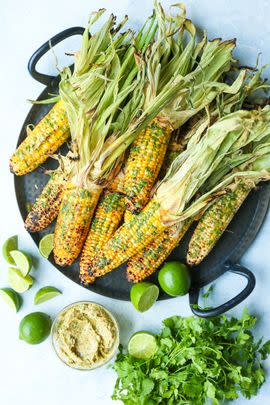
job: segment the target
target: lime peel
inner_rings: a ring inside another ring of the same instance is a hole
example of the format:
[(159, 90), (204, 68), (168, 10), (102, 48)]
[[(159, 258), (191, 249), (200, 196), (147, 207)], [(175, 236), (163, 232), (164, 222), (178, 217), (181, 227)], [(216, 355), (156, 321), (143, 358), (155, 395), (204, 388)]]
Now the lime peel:
[(19, 269), (24, 277), (27, 276), (31, 269), (32, 265), (32, 261), (30, 256), (24, 252), (19, 250), (13, 250), (9, 252), (14, 261), (16, 265)]
[(144, 312), (151, 308), (153, 306), (157, 299), (159, 294), (159, 289), (155, 284), (148, 282), (140, 282), (142, 283), (134, 284), (131, 289), (130, 294), (131, 301), (135, 308), (140, 312)]
[(25, 278), (20, 271), (20, 270), (12, 267), (8, 269), (8, 280), (9, 284), (13, 289), (15, 291), (19, 293), (22, 293), (28, 290), (33, 283), (33, 281), (32, 277), (28, 274)]
[(6, 240), (3, 245), (2, 250), (3, 255), (5, 260), (10, 264), (15, 265), (15, 262), (11, 255), (10, 256), (10, 251), (15, 250), (18, 248), (18, 237), (19, 236), (15, 235)]
[(21, 298), (15, 291), (10, 288), (1, 288), (0, 291), (0, 295), (6, 303), (14, 312), (18, 312), (21, 306), (22, 302)]
[(54, 234), (47, 234), (40, 240), (39, 245), (39, 251), (40, 253), (43, 257), (48, 259), (49, 256), (53, 249), (54, 239)]
[(37, 292), (34, 299), (34, 304), (37, 305), (47, 301), (53, 298), (62, 294), (62, 292), (56, 288), (51, 286), (46, 286), (37, 291)]

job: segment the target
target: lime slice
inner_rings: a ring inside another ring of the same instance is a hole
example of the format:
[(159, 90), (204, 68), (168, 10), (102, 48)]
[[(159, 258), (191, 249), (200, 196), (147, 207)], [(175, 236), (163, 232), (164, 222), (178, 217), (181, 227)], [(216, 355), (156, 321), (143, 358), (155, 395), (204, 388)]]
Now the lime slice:
[(157, 299), (159, 294), (159, 289), (155, 284), (148, 282), (140, 282), (142, 283), (134, 284), (132, 287), (130, 293), (130, 298), (132, 303), (136, 309), (140, 312), (144, 312), (146, 311), (153, 306)]
[(18, 246), (18, 239), (17, 235), (14, 235), (6, 240), (2, 248), (3, 255), (6, 261), (10, 264), (14, 265), (15, 263), (14, 259), (11, 256), (9, 251), (16, 250)]
[(168, 295), (175, 296), (181, 296), (187, 294), (189, 290), (191, 284), (191, 280), (188, 268), (185, 264), (175, 261), (165, 263), (159, 272), (158, 276), (158, 280), (161, 287)]
[(128, 343), (128, 351), (130, 355), (136, 358), (141, 359), (147, 359), (153, 356), (156, 351), (157, 347), (157, 342), (155, 336), (150, 333), (142, 331), (136, 333), (132, 335)]
[(14, 312), (18, 312), (19, 308), (20, 309), (22, 301), (21, 300), (20, 296), (13, 290), (9, 288), (1, 288), (0, 291), (0, 295), (7, 304)]
[(63, 293), (56, 288), (51, 286), (47, 286), (42, 288), (36, 293), (34, 300), (35, 305), (36, 304), (40, 304), (53, 298), (57, 296), (62, 294)]
[(14, 261), (16, 265), (19, 269), (24, 277), (30, 272), (32, 266), (32, 262), (30, 257), (25, 252), (18, 250), (13, 250), (9, 252)]
[(28, 274), (25, 278), (22, 274), (19, 269), (13, 268), (9, 268), (8, 271), (8, 281), (10, 285), (16, 292), (21, 293), (22, 293), (28, 290), (33, 283), (33, 278), (29, 275)]
[(39, 245), (39, 251), (42, 256), (46, 258), (48, 258), (53, 249), (54, 239), (54, 234), (47, 234), (40, 240)]
[(49, 336), (51, 328), (51, 318), (47, 314), (40, 312), (35, 312), (29, 314), (22, 319), (19, 326), (19, 338), (30, 344), (38, 344), (42, 342)]

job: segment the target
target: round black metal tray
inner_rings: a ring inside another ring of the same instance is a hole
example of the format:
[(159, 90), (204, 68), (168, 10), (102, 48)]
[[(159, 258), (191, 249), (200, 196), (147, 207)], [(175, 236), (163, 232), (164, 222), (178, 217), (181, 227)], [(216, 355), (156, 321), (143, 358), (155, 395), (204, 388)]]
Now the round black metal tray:
[[(190, 302), (192, 311), (199, 316), (213, 316), (224, 312), (241, 302), (250, 294), (255, 285), (255, 278), (253, 274), (238, 263), (242, 255), (254, 239), (265, 217), (268, 207), (270, 195), (270, 183), (260, 184), (249, 196), (214, 249), (200, 265), (191, 269), (192, 283), (190, 294)], [(227, 271), (231, 271), (247, 278), (247, 284), (243, 291), (225, 304), (213, 309), (204, 310), (198, 307), (199, 290)], [(44, 170), (55, 168), (56, 162), (49, 158), (44, 165), (36, 170), (24, 176), (14, 178), (17, 201), (23, 220), (27, 215), (27, 206), (35, 200), (48, 180), (48, 176), (44, 174)], [(75, 27), (64, 31), (52, 38), (38, 49), (30, 59), (28, 67), (30, 73), (34, 78), (47, 86), (38, 99), (48, 98), (49, 94), (57, 92), (59, 78), (42, 74), (36, 71), (36, 64), (42, 55), (49, 50), (49, 42), (53, 45), (72, 35), (82, 34), (83, 28)], [(126, 280), (124, 264), (117, 269), (100, 278), (92, 285), (85, 287), (99, 294), (122, 300), (129, 300), (129, 292), (132, 285)], [(18, 141), (18, 146), (26, 136), (26, 125), (38, 123), (51, 107), (51, 105), (34, 104), (29, 112), (23, 125)], [(80, 285), (78, 261), (68, 267), (64, 268), (57, 266), (52, 257), (49, 257), (50, 262), (67, 277)], [(172, 253), (168, 259), (185, 260), (188, 243), (192, 230), (191, 228), (181, 243)], [(45, 230), (31, 235), (37, 245), (42, 236), (47, 233), (53, 232), (54, 224)], [(161, 291), (160, 300), (171, 298)], [(157, 277), (155, 273), (150, 279), (157, 283)]]

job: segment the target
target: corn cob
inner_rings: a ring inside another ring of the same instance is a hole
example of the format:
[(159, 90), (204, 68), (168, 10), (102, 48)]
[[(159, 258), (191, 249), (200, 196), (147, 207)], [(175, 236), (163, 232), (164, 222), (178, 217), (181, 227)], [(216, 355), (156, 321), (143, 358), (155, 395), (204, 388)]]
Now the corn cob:
[(17, 175), (23, 175), (32, 171), (45, 162), (47, 158), (57, 150), (69, 137), (69, 127), (67, 115), (62, 100), (61, 102), (56, 103), (48, 113), (35, 127), (32, 131), (28, 130), (29, 134), (16, 150), (10, 160), (10, 170)]
[(55, 219), (58, 214), (63, 194), (65, 188), (66, 182), (63, 176), (56, 173), (51, 176), (51, 177), (32, 207), (25, 221), (25, 228), (30, 232), (36, 232), (40, 231), (45, 228)]
[(124, 215), (124, 222), (128, 222), (132, 220), (134, 218), (135, 214), (134, 214), (128, 210), (126, 208)]
[(62, 266), (69, 265), (78, 257), (80, 253), (88, 233), (93, 214), (101, 192), (101, 188), (97, 186), (90, 189), (81, 188), (71, 183), (69, 183), (65, 190), (56, 224), (54, 240), (54, 257), (57, 264)]
[(125, 210), (125, 203), (124, 196), (119, 193), (106, 190), (103, 195), (99, 203), (95, 212), (95, 215), (91, 224), (89, 233), (84, 246), (80, 262), (80, 278), (83, 283), (90, 283), (94, 282), (94, 277), (89, 277), (88, 271), (89, 261), (93, 258), (95, 254), (99, 252), (103, 246), (112, 236), (118, 227)]
[(89, 263), (89, 272), (90, 276), (98, 277), (103, 275), (122, 264), (128, 259), (139, 251), (141, 250), (163, 231), (165, 227), (161, 221), (159, 210), (160, 205), (154, 198), (140, 214), (135, 216), (130, 222), (125, 223), (117, 230), (113, 236), (104, 246), (100, 254), (95, 256)]
[(141, 211), (147, 203), (150, 197), (150, 192), (154, 184), (162, 165), (168, 144), (172, 130), (172, 126), (167, 122), (159, 118), (155, 118), (145, 131), (140, 134), (132, 145), (125, 169), (125, 176), (124, 191), (126, 195), (127, 209), (135, 213)]
[(241, 183), (234, 191), (217, 198), (217, 199), (206, 211), (202, 216), (194, 232), (190, 241), (187, 256), (187, 263), (192, 266), (197, 265), (208, 255), (222, 235), (238, 210), (250, 192), (252, 187)]
[(128, 280), (134, 283), (137, 283), (143, 280), (153, 274), (158, 267), (163, 263), (173, 250), (179, 243), (185, 234), (192, 221), (188, 220), (184, 222), (182, 227), (177, 226), (173, 226), (166, 229), (153, 240), (150, 244), (143, 248), (140, 252), (136, 254), (128, 261), (127, 266), (127, 276)]

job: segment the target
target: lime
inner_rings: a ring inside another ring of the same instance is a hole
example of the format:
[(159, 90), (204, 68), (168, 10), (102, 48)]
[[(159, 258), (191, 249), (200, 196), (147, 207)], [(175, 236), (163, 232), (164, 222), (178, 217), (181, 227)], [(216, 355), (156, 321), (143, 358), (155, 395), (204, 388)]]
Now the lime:
[(144, 312), (146, 311), (153, 306), (157, 299), (159, 294), (159, 289), (155, 284), (148, 282), (140, 282), (142, 283), (134, 284), (132, 287), (130, 293), (130, 298), (132, 303), (136, 309), (140, 312)]
[(191, 282), (189, 272), (187, 267), (185, 264), (175, 261), (165, 263), (159, 272), (158, 276), (158, 280), (161, 287), (168, 295), (175, 296), (181, 296), (187, 294), (189, 290)]
[(48, 286), (41, 288), (36, 294), (34, 300), (35, 305), (36, 304), (40, 304), (53, 298), (57, 296), (62, 294), (63, 293), (54, 287), (50, 286)]
[(14, 259), (11, 256), (9, 251), (16, 250), (18, 246), (18, 239), (17, 235), (14, 235), (6, 240), (2, 248), (3, 255), (6, 261), (10, 264), (14, 265), (15, 263)]
[(18, 312), (19, 308), (20, 310), (21, 304), (22, 302), (20, 297), (15, 291), (10, 288), (1, 288), (0, 291), (0, 295), (7, 304), (14, 312)]
[(51, 328), (51, 318), (47, 314), (40, 312), (35, 312), (29, 314), (22, 319), (19, 326), (19, 338), (30, 344), (38, 344), (45, 340), (49, 336)]
[(142, 331), (140, 332), (134, 333), (131, 337), (128, 343), (128, 351), (130, 355), (136, 358), (143, 359), (147, 359), (153, 356), (156, 351), (157, 347), (157, 342), (155, 336), (150, 333)]
[(39, 245), (39, 251), (42, 256), (46, 258), (48, 258), (53, 249), (54, 239), (54, 234), (47, 234), (40, 240)]
[(16, 292), (21, 293), (22, 293), (28, 290), (33, 283), (33, 278), (29, 275), (28, 274), (25, 278), (22, 274), (19, 269), (13, 268), (9, 268), (8, 271), (8, 281), (10, 285)]
[(14, 261), (16, 265), (19, 269), (24, 277), (29, 273), (32, 266), (32, 262), (30, 257), (25, 252), (18, 250), (13, 250), (9, 252)]

